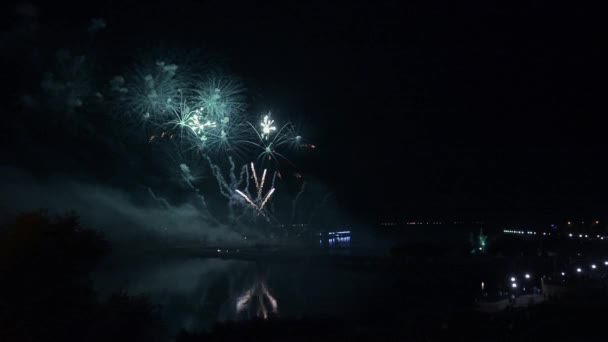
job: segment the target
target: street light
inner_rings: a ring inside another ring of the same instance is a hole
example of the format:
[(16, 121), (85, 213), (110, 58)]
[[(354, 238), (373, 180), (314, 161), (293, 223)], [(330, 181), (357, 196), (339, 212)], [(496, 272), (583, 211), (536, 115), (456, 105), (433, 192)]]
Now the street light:
[(591, 267), (592, 269), (596, 269), (596, 265), (594, 264), (592, 264)]
[(576, 269), (577, 273), (581, 273), (582, 272), (581, 268), (578, 268)]
[(512, 288), (517, 288), (517, 284), (516, 283), (512, 283)]
[(527, 274), (526, 272), (525, 277), (526, 279), (530, 279), (530, 274)]
[(515, 282), (516, 280), (516, 278), (514, 277), (512, 277), (510, 278), (511, 282)]

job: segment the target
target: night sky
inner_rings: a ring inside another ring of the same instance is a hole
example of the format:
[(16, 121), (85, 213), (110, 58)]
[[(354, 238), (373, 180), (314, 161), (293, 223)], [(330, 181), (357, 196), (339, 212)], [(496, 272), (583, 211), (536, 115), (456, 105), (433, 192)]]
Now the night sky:
[[(606, 33), (596, 9), (559, 7), (550, 1), (530, 1), (523, 5), (501, 5), (487, 0), (463, 3), (416, 1), (352, 1), (347, 5), (329, 4), (325, 1), (300, 2), (242, 3), (234, 1), (169, 1), (147, 4), (128, 1), (85, 1), (76, 3), (36, 3), (36, 33), (31, 40), (20, 39), (19, 30), (24, 20), (12, 4), (3, 5), (3, 13), (10, 17), (1, 24), (6, 102), (1, 107), (5, 117), (16, 111), (18, 99), (38, 75), (24, 59), (57, 42), (74, 42), (74, 31), (86, 27), (93, 17), (103, 17), (108, 25), (98, 43), (115, 56), (135, 45), (142, 49), (166, 45), (183, 49), (201, 49), (227, 64), (245, 81), (256, 103), (300, 118), (317, 152), (297, 167), (327, 183), (344, 209), (362, 219), (376, 220), (377, 215), (393, 211), (422, 216), (473, 215), (603, 215), (608, 205), (605, 124), (605, 53)], [(31, 150), (5, 132), (5, 164), (24, 164), (16, 160), (21, 148)], [(114, 157), (101, 154), (100, 166)], [(78, 145), (64, 153), (79, 154)]]

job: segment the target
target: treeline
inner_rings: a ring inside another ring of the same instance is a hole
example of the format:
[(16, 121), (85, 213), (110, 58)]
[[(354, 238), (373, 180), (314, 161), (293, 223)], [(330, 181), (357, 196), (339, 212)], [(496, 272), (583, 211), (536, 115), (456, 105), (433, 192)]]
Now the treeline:
[(20, 215), (11, 223), (0, 227), (0, 341), (155, 341), (166, 341), (158, 308), (151, 304), (146, 298), (117, 293), (102, 301), (94, 291), (90, 275), (100, 261), (110, 250), (110, 245), (101, 233), (82, 227), (74, 213), (52, 218), (43, 210)]

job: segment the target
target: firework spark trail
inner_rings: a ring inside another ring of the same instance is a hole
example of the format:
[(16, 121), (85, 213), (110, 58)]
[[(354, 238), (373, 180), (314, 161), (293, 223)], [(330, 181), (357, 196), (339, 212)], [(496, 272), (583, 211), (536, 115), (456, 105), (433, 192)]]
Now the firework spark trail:
[[(210, 168), (217, 182), (221, 194), (228, 199), (228, 216), (231, 222), (237, 222), (242, 217), (244, 213), (240, 215), (235, 216), (235, 210), (239, 208), (239, 203), (234, 196), (233, 189), (240, 187), (244, 184), (248, 187), (249, 185), (247, 165), (243, 165), (238, 177), (236, 175), (236, 166), (232, 158), (228, 156), (229, 164), (230, 162), (229, 175), (230, 183), (228, 183), (222, 173), (220, 166), (214, 164), (209, 156), (205, 155), (204, 157), (208, 162)], [(237, 192), (239, 195), (247, 200), (246, 195), (251, 202), (255, 203), (248, 194), (246, 187), (244, 191)]]
[(297, 203), (299, 199), (305, 190), (307, 184), (308, 183), (304, 182), (301, 187), (299, 191), (292, 202), (292, 209), (291, 222), (294, 223), (295, 216)]
[(152, 198), (157, 201), (164, 205), (167, 209), (172, 209), (172, 207), (168, 202), (168, 201), (161, 197), (156, 196), (152, 189), (149, 187), (148, 186), (148, 191)]
[(213, 164), (210, 158), (206, 157), (205, 157), (208, 161), (211, 170), (218, 183), (219, 188), (220, 192), (224, 197), (229, 198), (232, 196), (229, 193), (225, 191), (225, 188), (229, 188), (228, 184), (227, 184), (225, 179), (221, 173), (221, 169), (217, 165)]
[(274, 184), (277, 172), (273, 173), (272, 186), (266, 195), (263, 195), (264, 187), (267, 173), (267, 169), (264, 169), (261, 180), (258, 180), (256, 171), (255, 170), (255, 165), (251, 162), (251, 170), (254, 180), (256, 187), (256, 195), (255, 200), (251, 195), (248, 188), (249, 184), (247, 180), (247, 186), (242, 190), (234, 189), (238, 194), (245, 199), (247, 203), (253, 207), (257, 213), (257, 215), (261, 215), (268, 219), (269, 219), (265, 214), (264, 209), (267, 203), (275, 191)]
[(244, 183), (248, 186), (249, 183), (248, 178), (247, 168), (244, 164), (241, 168), (238, 179), (235, 178), (234, 186), (239, 186)]
[(200, 200), (205, 213), (215, 224), (221, 224), (210, 212), (205, 198), (201, 191), (192, 183), (191, 179), (193, 178), (189, 168), (186, 164), (182, 163), (180, 166), (181, 174), (182, 178), (189, 187), (195, 191), (195, 194)]
[(328, 192), (323, 198), (319, 204), (319, 205), (316, 206), (311, 213), (310, 217), (309, 215), (308, 224), (310, 224), (312, 220), (312, 219), (316, 213), (327, 201), (333, 194), (330, 192)]
[(207, 205), (206, 200), (204, 196), (197, 187), (195, 187), (187, 177), (183, 176), (182, 177), (188, 186), (196, 192), (196, 196), (198, 196), (199, 197), (204, 208), (206, 209), (208, 208)]
[(272, 188), (267, 194), (261, 204), (259, 208), (260, 213), (264, 208), (265, 205), (272, 195), (274, 193), (275, 189), (276, 188)]
[(259, 186), (257, 190), (257, 195), (258, 199), (261, 198), (263, 189), (265, 182), (266, 175), (267, 171), (267, 169), (264, 169), (263, 172), (262, 178)]
[(251, 164), (251, 168), (253, 176), (255, 183), (256, 189), (259, 189), (259, 184), (257, 176), (254, 165), (253, 161)]
[(229, 164), (230, 164), (229, 175), (232, 185), (237, 183), (237, 181), (235, 173), (236, 166), (233, 160), (232, 156), (228, 156)]
[(238, 190), (235, 190), (238, 194), (244, 198), (247, 202), (257, 210), (259, 210), (258, 206), (251, 200), (249, 196), (237, 189)]
[(212, 171), (212, 173), (216, 179), (222, 195), (223, 195), (227, 198), (232, 198), (231, 193), (233, 188), (243, 183), (246, 176), (246, 168), (244, 165), (240, 174), (238, 180), (235, 173), (236, 167), (231, 157), (227, 157), (230, 163), (229, 175), (230, 183), (228, 183), (222, 173), (221, 169), (218, 165), (214, 164), (212, 160), (206, 154), (204, 157), (208, 162), (209, 166)]
[(271, 188), (275, 188), (275, 182), (277, 174), (277, 172), (275, 172), (274, 171), (272, 180), (271, 184)]

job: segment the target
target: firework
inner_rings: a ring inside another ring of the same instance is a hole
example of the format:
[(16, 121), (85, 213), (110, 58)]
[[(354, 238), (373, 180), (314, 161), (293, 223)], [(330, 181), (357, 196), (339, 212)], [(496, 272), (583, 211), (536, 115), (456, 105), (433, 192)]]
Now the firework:
[(178, 129), (183, 140), (189, 142), (190, 146), (197, 148), (205, 153), (233, 152), (237, 154), (241, 154), (240, 142), (245, 141), (245, 129), (247, 128), (242, 119), (242, 112), (244, 108), (244, 103), (242, 99), (242, 88), (238, 82), (223, 78), (211, 78), (205, 82), (199, 83), (195, 90), (178, 89), (179, 97), (178, 101), (170, 101), (167, 107), (172, 116), (161, 126), (171, 129)]
[(284, 160), (289, 161), (284, 153), (289, 149), (300, 145), (302, 138), (296, 131), (292, 124), (288, 123), (284, 125), (279, 129), (275, 126), (275, 121), (271, 118), (270, 112), (262, 117), (260, 124), (261, 130), (256, 129), (254, 125), (249, 122), (249, 126), (254, 134), (254, 139), (246, 142), (255, 147), (259, 152), (257, 155), (256, 159), (259, 163), (265, 160), (272, 160), (277, 161), (279, 157)]
[(116, 95), (121, 101), (123, 108), (123, 112), (133, 115), (140, 120), (151, 121), (159, 125), (163, 125), (172, 112), (171, 109), (176, 101), (178, 102), (181, 95), (181, 89), (188, 87), (189, 82), (187, 76), (177, 64), (168, 63), (161, 60), (156, 60), (158, 61), (141, 64), (135, 67), (133, 71), (124, 76), (120, 75), (113, 78), (110, 82), (112, 93)]
[(61, 50), (56, 53), (55, 62), (52, 69), (45, 73), (40, 84), (46, 103), (54, 110), (72, 113), (80, 109), (87, 108), (95, 97), (99, 98), (101, 94), (93, 89), (92, 76), (92, 68), (85, 55), (74, 55), (68, 50)]
[(254, 164), (251, 162), (251, 170), (255, 185), (256, 189), (256, 195), (255, 200), (250, 196), (247, 189), (243, 191), (236, 189), (235, 188), (235, 192), (241, 196), (258, 214), (264, 214), (264, 209), (267, 203), (275, 191), (274, 184), (274, 177), (276, 177), (276, 171), (274, 174), (273, 179), (273, 183), (270, 188), (268, 192), (264, 195), (263, 193), (266, 179), (267, 169), (264, 169), (263, 171), (261, 180), (258, 181), (257, 175)]
[(216, 118), (229, 117), (243, 112), (246, 107), (244, 93), (245, 89), (240, 82), (232, 78), (224, 76), (211, 75), (203, 82), (199, 84), (195, 91), (195, 98), (197, 106), (202, 108), (212, 116)]
[(246, 200), (247, 202), (248, 203), (257, 210), (259, 210), (258, 205), (254, 202), (253, 201), (248, 195), (237, 189), (237, 190), (234, 191), (236, 192)]
[(262, 132), (261, 136), (265, 139), (263, 140), (268, 140), (269, 137), (271, 133), (272, 132), (276, 131), (276, 126), (273, 125), (275, 121), (270, 118), (270, 114), (264, 116), (262, 121), (260, 124), (262, 128)]
[[(178, 64), (175, 59), (165, 58), (136, 66), (133, 72), (115, 76), (109, 82), (109, 92), (125, 114), (134, 114), (126, 117), (137, 118), (139, 126), (145, 126), (149, 142), (158, 146), (162, 144), (171, 156), (184, 152), (206, 162), (211, 178), (215, 178), (221, 196), (227, 200), (228, 207), (227, 218), (232, 225), (249, 216), (252, 212), (262, 216), (267, 220), (274, 219), (270, 214), (273, 196), (277, 196), (274, 182), (278, 172), (269, 171), (263, 164), (271, 160), (278, 164), (278, 159), (287, 160), (287, 152), (302, 145), (302, 137), (291, 123), (283, 124), (268, 111), (256, 118), (246, 112), (246, 99), (244, 85), (234, 78), (216, 73), (201, 77), (192, 72), (193, 68), (182, 61)], [(203, 191), (207, 192), (209, 188), (193, 183), (188, 169), (181, 166), (183, 180), (189, 188), (193, 188), (204, 204)], [(253, 160), (252, 164), (239, 164), (244, 160)]]

